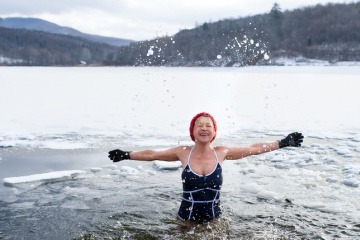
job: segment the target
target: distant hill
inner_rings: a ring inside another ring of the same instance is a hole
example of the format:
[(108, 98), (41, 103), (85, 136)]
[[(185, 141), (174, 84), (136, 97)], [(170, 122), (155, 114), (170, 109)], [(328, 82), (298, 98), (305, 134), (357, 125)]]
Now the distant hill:
[(35, 30), (42, 31), (50, 33), (67, 35), (76, 37), (80, 37), (94, 42), (105, 43), (114, 46), (125, 46), (135, 41), (125, 39), (111, 37), (107, 37), (89, 34), (83, 33), (75, 29), (67, 27), (60, 26), (56, 24), (40, 19), (36, 18), (19, 18), (15, 17), (13, 18), (0, 18), (0, 27), (10, 28), (15, 29), (20, 29)]
[(7, 28), (0, 27), (0, 65), (23, 66), (66, 66), (89, 65), (105, 65), (113, 63), (117, 56), (119, 47), (112, 46), (107, 44), (90, 41), (83, 38), (60, 34), (55, 34), (42, 31)]
[(116, 64), (120, 65), (141, 66), (232, 66), (271, 65), (276, 64), (277, 59), (291, 58), (295, 59), (316, 59), (330, 62), (345, 61), (360, 61), (360, 2), (355, 3), (316, 5), (283, 12), (279, 4), (275, 4), (267, 13), (235, 19), (226, 19), (215, 22), (205, 22), (192, 29), (182, 30), (173, 36), (159, 38), (153, 40), (133, 43), (130, 47), (121, 47)]
[[(85, 65), (150, 66), (230, 66), (272, 65), (283, 64), (279, 60), (288, 58), (304, 60), (309, 59), (317, 59), (334, 63), (338, 61), (360, 61), (360, 2), (355, 3), (316, 5), (283, 12), (279, 4), (275, 4), (267, 13), (235, 19), (226, 19), (215, 22), (206, 22), (191, 29), (184, 29), (172, 36), (166, 36), (147, 41), (135, 42), (128, 40), (127, 44), (117, 47), (102, 43), (94, 42), (88, 34), (83, 34), (73, 29), (59, 26), (39, 19), (0, 19), (0, 65), (62, 66)], [(32, 30), (25, 29), (24, 24)]]

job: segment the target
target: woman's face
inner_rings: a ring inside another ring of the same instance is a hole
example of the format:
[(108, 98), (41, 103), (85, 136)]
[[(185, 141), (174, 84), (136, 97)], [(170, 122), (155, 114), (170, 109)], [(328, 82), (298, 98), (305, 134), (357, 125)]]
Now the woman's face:
[(200, 142), (211, 142), (215, 135), (215, 132), (214, 125), (210, 117), (200, 116), (195, 122), (193, 133), (195, 138), (195, 142), (199, 141)]

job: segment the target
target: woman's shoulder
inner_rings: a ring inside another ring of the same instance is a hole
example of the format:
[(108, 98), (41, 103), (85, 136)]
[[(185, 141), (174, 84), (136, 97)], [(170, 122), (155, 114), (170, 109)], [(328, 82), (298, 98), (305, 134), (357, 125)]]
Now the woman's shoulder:
[(178, 145), (180, 146), (178, 146), (171, 148), (179, 154), (183, 153), (188, 154), (190, 151), (192, 147), (193, 146)]
[(212, 148), (216, 151), (227, 151), (225, 150), (229, 147), (223, 146), (219, 145), (221, 146), (216, 146)]
[(178, 147), (174, 147), (173, 149), (180, 161), (182, 162), (183, 166), (184, 167), (192, 147), (193, 146), (176, 146)]
[(223, 162), (227, 155), (228, 151), (227, 147), (225, 146), (218, 146), (214, 147), (214, 149), (217, 155), (220, 162)]
[(180, 150), (191, 150), (192, 146), (180, 145), (179, 146), (173, 147), (173, 149)]

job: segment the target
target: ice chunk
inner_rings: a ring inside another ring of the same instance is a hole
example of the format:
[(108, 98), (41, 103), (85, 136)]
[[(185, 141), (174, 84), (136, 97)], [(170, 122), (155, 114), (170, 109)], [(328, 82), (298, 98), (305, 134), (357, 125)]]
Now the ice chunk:
[(108, 165), (103, 168), (114, 170), (118, 168), (118, 166), (114, 164), (115, 165)]
[(356, 175), (360, 174), (360, 165), (354, 164), (348, 164), (343, 167), (343, 173), (347, 175)]
[(359, 187), (359, 183), (360, 183), (356, 178), (347, 178), (349, 179), (345, 179), (343, 182), (343, 184), (349, 187), (355, 187), (353, 188), (358, 187)]
[(276, 154), (271, 160), (271, 162), (281, 162), (288, 161), (289, 159), (288, 155), (284, 154)]
[(156, 172), (152, 170), (144, 170), (144, 174), (145, 173), (149, 175), (156, 175)]
[(273, 165), (275, 166), (274, 167), (278, 169), (290, 169), (290, 165), (286, 163), (277, 163)]
[(245, 175), (251, 173), (255, 173), (255, 169), (251, 168), (243, 168), (245, 169), (241, 169), (240, 172), (241, 173)]
[(9, 204), (10, 209), (11, 208), (26, 209), (34, 208), (34, 202), (22, 202), (18, 203), (15, 203)]
[(306, 202), (305, 204), (304, 202), (304, 207), (310, 208), (313, 209), (319, 209), (324, 208), (327, 206), (322, 202)]
[(95, 168), (91, 168), (90, 171), (94, 173), (99, 172), (103, 170), (102, 168), (98, 168), (94, 167)]
[(139, 170), (128, 166), (122, 166), (120, 170), (121, 173), (127, 175), (134, 175), (139, 173)]
[(85, 204), (86, 203), (81, 201), (77, 201), (73, 200), (75, 201), (68, 201), (61, 205), (62, 208), (74, 209), (83, 210), (87, 210), (91, 208), (89, 206)]
[(12, 203), (17, 201), (18, 199), (18, 197), (16, 196), (18, 192), (17, 193), (17, 189), (13, 188), (9, 188), (11, 189), (7, 189), (4, 191), (0, 191), (0, 197), (1, 201), (8, 203)]
[(281, 196), (280, 198), (276, 192), (274, 192), (266, 190), (262, 190), (257, 193), (256, 192), (256, 197), (261, 199), (270, 200), (281, 200)]
[(351, 154), (351, 152), (348, 148), (344, 147), (338, 147), (340, 148), (335, 148), (335, 151), (340, 155), (347, 155)]
[(360, 142), (360, 135), (359, 135), (352, 137), (352, 140), (356, 142)]
[(335, 176), (331, 176), (326, 179), (326, 181), (330, 183), (334, 183), (338, 182), (338, 177), (334, 175)]
[(158, 170), (176, 170), (182, 166), (180, 161), (173, 162), (161, 161), (157, 160), (155, 161), (154, 162), (154, 167)]
[(271, 160), (275, 168), (282, 169), (288, 169), (290, 168), (289, 161), (289, 156), (285, 154), (276, 154)]
[(338, 162), (338, 160), (331, 156), (325, 156), (320, 159), (326, 164), (337, 164)]
[(340, 207), (336, 205), (329, 205), (331, 206), (327, 206), (317, 209), (319, 210), (326, 213), (343, 213), (347, 212)]
[(5, 178), (4, 177), (3, 182), (5, 186), (15, 187), (24, 184), (39, 184), (56, 182), (70, 180), (77, 176), (81, 174), (85, 174), (87, 172), (80, 170), (71, 170), (69, 171), (58, 171), (40, 174), (37, 174), (25, 176), (15, 177)]
[(260, 186), (254, 183), (250, 183), (250, 184), (245, 185), (241, 187), (242, 191), (248, 193), (256, 194), (260, 192), (263, 189)]

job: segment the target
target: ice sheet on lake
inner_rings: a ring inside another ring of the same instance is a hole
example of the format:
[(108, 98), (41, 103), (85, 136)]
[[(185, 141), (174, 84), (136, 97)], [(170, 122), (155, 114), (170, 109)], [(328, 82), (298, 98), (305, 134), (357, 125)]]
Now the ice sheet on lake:
[(154, 167), (158, 170), (176, 170), (180, 168), (182, 166), (180, 161), (173, 162), (161, 161), (158, 160), (154, 161)]
[(14, 177), (4, 178), (3, 181), (4, 185), (12, 187), (15, 187), (19, 185), (28, 184), (39, 184), (56, 182), (70, 180), (81, 174), (85, 174), (86, 172), (82, 170), (72, 170), (68, 171), (57, 171), (46, 173), (30, 175), (26, 176)]

